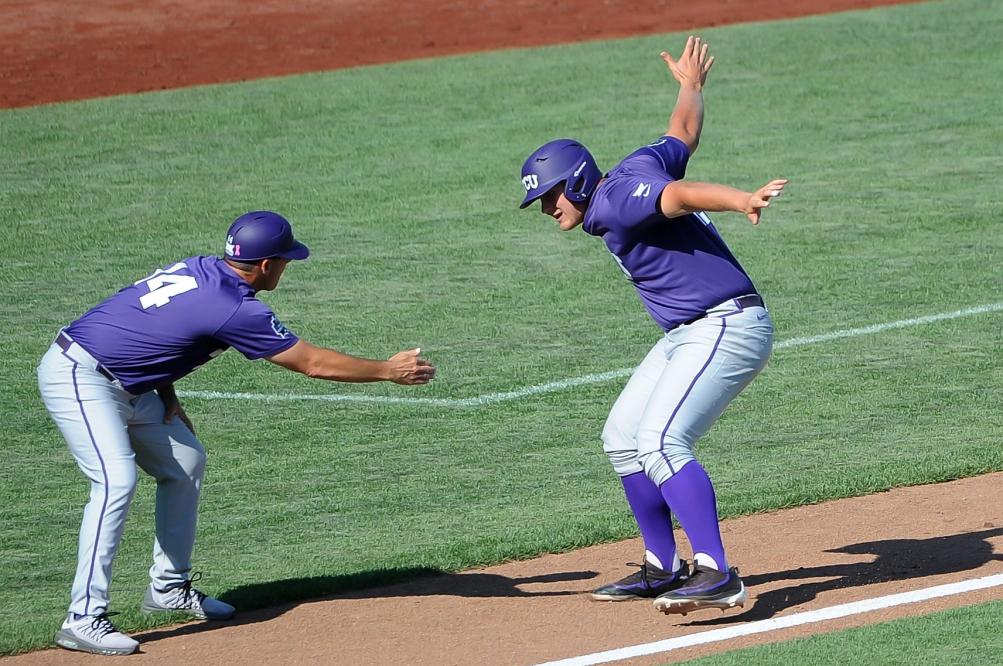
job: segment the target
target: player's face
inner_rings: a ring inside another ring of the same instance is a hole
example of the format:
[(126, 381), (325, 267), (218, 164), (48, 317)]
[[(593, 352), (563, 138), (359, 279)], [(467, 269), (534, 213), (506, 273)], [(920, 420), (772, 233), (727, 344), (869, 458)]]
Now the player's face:
[(584, 216), (584, 211), (567, 199), (564, 193), (564, 182), (557, 185), (541, 197), (541, 212), (554, 218), (562, 231), (569, 231), (581, 224)]

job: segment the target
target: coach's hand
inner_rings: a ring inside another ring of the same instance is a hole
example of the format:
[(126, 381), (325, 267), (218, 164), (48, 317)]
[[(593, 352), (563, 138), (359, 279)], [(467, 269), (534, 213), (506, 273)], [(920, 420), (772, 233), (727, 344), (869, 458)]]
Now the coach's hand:
[(435, 375), (436, 368), (427, 361), (419, 356), (420, 348), (400, 352), (388, 359), (389, 371), (389, 379), (395, 383), (405, 385), (427, 384)]
[(660, 55), (667, 65), (671, 73), (681, 86), (689, 86), (700, 90), (705, 83), (707, 75), (714, 63), (714, 56), (708, 56), (709, 45), (698, 37), (689, 36), (681, 55), (677, 61), (665, 50)]
[(757, 225), (759, 224), (763, 208), (768, 207), (771, 199), (780, 196), (783, 192), (785, 185), (789, 182), (788, 179), (777, 179), (771, 181), (750, 195), (744, 211), (752, 224)]
[(195, 433), (193, 425), (179, 401), (175, 399), (172, 403), (165, 404), (164, 424), (168, 424), (176, 415), (180, 420), (194, 435)]

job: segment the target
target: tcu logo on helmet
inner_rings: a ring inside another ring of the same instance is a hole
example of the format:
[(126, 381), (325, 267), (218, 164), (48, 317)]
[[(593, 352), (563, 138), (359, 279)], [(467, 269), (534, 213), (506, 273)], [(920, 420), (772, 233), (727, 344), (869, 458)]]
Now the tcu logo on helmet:
[(234, 245), (233, 240), (233, 236), (229, 235), (225, 244), (225, 253), (229, 256), (240, 256), (240, 245)]
[(536, 174), (530, 174), (524, 177), (523, 177), (522, 181), (527, 191), (537, 188), (539, 184), (538, 177)]

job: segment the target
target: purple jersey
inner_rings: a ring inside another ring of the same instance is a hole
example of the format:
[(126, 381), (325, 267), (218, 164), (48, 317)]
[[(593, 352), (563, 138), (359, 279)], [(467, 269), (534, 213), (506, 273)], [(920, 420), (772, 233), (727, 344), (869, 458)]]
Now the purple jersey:
[(255, 295), (254, 290), (219, 258), (199, 256), (186, 259), (126, 287), (93, 308), (66, 328), (66, 333), (116, 376), (128, 392), (139, 394), (179, 379), (232, 346), (250, 359), (269, 357), (293, 346), (298, 340)]
[(730, 298), (757, 292), (753, 283), (728, 248), (704, 212), (667, 219), (659, 211), (658, 201), (663, 190), (669, 183), (684, 177), (690, 150), (681, 140), (667, 136), (630, 154), (611, 171), (595, 192), (584, 217), (583, 228), (589, 234), (602, 237), (607, 247), (636, 288), (646, 308), (656, 322), (667, 331), (685, 322), (704, 315), (706, 311)]

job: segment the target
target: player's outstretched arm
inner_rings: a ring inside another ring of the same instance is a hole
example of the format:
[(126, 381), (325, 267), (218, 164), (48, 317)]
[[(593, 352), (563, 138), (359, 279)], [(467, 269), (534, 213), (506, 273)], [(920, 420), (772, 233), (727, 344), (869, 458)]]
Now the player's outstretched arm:
[(301, 339), (290, 348), (267, 359), (287, 369), (298, 372), (313, 378), (344, 382), (365, 382), (390, 381), (398, 384), (411, 385), (428, 383), (435, 375), (436, 368), (420, 356), (420, 348), (400, 352), (384, 361), (359, 358), (330, 349), (313, 345)]
[(714, 63), (714, 57), (708, 55), (709, 45), (699, 37), (689, 36), (678, 61), (667, 52), (662, 51), (661, 56), (667, 65), (670, 72), (680, 85), (677, 101), (670, 119), (667, 135), (678, 138), (687, 145), (691, 154), (697, 149), (702, 129), (704, 110), (702, 91), (707, 75)]
[(788, 181), (787, 179), (775, 179), (753, 192), (747, 192), (719, 184), (696, 182), (681, 180), (670, 183), (663, 190), (659, 199), (659, 206), (663, 215), (669, 218), (676, 217), (698, 211), (728, 211), (745, 213), (752, 224), (757, 225), (760, 221), (763, 209), (769, 206), (772, 199), (781, 195)]

